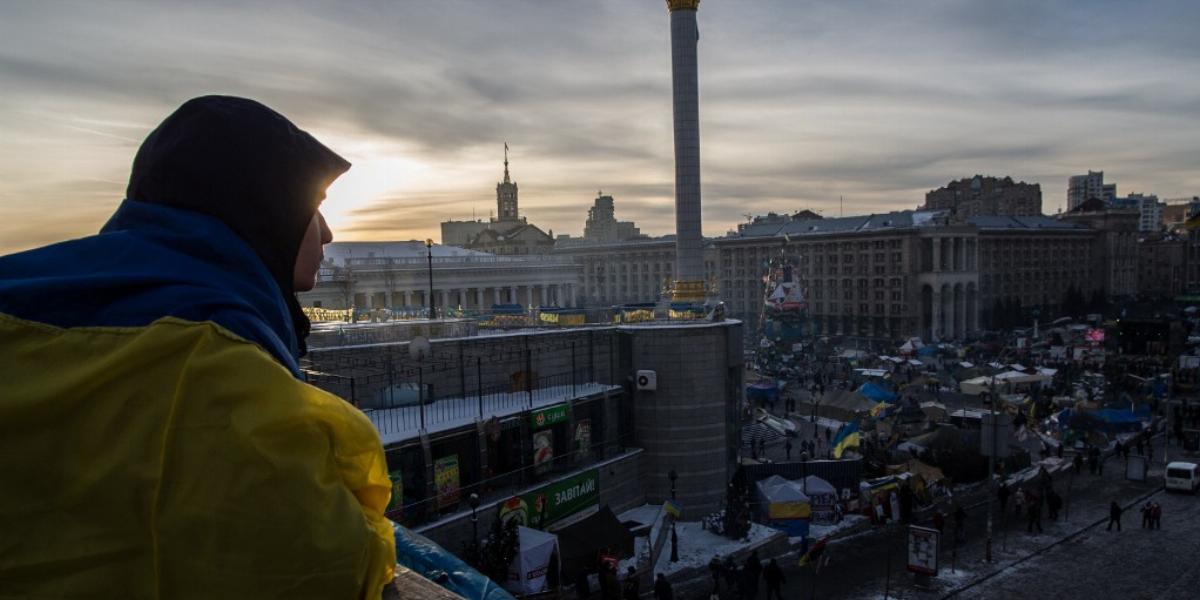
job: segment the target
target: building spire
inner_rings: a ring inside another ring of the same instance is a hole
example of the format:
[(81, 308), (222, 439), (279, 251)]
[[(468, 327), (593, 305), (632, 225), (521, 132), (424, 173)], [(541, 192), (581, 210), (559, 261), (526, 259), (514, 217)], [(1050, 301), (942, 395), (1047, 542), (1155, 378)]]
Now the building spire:
[(510, 183), (510, 177), (508, 167), (509, 162), (507, 156), (509, 148), (506, 142), (504, 144), (504, 183)]

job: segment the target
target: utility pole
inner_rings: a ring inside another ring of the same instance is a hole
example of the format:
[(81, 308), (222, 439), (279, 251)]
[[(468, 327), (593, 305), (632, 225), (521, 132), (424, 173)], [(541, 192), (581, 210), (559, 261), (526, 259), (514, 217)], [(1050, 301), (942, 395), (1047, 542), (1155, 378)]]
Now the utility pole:
[(985, 551), (985, 561), (991, 563), (993, 558), (992, 553), (993, 529), (993, 505), (995, 493), (994, 488), (995, 457), (997, 452), (997, 422), (996, 407), (998, 400), (995, 390), (995, 375), (992, 374), (990, 384), (990, 392), (991, 398), (990, 407), (992, 430), (992, 448), (989, 454), (988, 485), (988, 506), (986, 542)]

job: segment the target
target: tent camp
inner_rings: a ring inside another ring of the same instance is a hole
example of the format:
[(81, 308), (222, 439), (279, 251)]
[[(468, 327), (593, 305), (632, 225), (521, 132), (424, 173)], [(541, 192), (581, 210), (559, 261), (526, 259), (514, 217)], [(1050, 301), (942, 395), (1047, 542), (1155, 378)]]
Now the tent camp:
[(1052, 375), (1038, 374), (1028, 374), (1018, 371), (1007, 371), (990, 377), (983, 376), (965, 380), (960, 383), (960, 389), (963, 394), (978, 395), (988, 392), (993, 382), (1000, 392), (1006, 391), (1016, 386), (1036, 384), (1046, 384), (1052, 379)]
[(836, 390), (830, 392), (818, 405), (817, 411), (820, 416), (834, 419), (845, 422), (851, 421), (862, 415), (867, 413), (878, 404), (855, 391)]
[(563, 581), (572, 581), (579, 572), (591, 569), (598, 554), (603, 548), (610, 548), (617, 556), (626, 557), (633, 555), (633, 537), (628, 530), (616, 517), (608, 506), (604, 505), (595, 513), (588, 517), (556, 531), (558, 535)]
[(773, 475), (756, 483), (761, 517), (764, 524), (787, 533), (789, 537), (807, 536), (812, 510), (809, 497), (802, 492), (802, 483), (785, 479), (778, 475)]
[(554, 557), (558, 550), (558, 537), (553, 534), (520, 526), (518, 528), (519, 550), (509, 568), (508, 578), (504, 585), (506, 589), (518, 594), (533, 594), (546, 590), (548, 576), (551, 570), (557, 568), (557, 561)]

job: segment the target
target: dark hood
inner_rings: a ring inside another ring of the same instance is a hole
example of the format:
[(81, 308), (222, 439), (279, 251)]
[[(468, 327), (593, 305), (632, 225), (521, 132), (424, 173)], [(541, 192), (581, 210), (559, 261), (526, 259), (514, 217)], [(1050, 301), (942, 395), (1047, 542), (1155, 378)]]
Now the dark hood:
[(224, 96), (204, 96), (187, 101), (157, 127), (142, 144), (134, 161), (126, 196), (131, 200), (161, 204), (197, 212), (217, 218), (248, 244), (265, 265), (281, 291), (292, 316), (301, 356), (305, 353), (304, 341), (310, 326), (295, 296), (293, 278), (295, 261), (302, 238), (329, 184), (351, 167), (349, 163), (275, 111), (253, 100)]

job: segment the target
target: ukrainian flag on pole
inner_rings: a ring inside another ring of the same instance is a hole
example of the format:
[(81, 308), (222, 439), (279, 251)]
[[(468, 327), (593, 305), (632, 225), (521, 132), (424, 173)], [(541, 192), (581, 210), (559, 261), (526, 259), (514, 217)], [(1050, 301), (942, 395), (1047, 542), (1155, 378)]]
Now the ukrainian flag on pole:
[(841, 458), (845, 449), (859, 446), (860, 438), (859, 430), (857, 422), (850, 422), (840, 428), (833, 440), (833, 454), (835, 458)]

